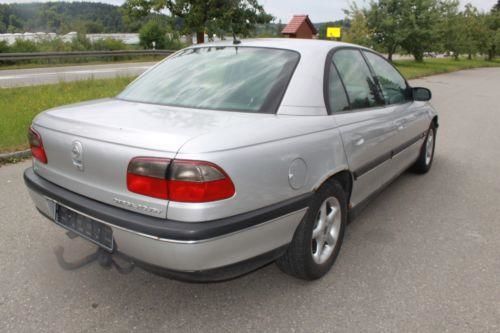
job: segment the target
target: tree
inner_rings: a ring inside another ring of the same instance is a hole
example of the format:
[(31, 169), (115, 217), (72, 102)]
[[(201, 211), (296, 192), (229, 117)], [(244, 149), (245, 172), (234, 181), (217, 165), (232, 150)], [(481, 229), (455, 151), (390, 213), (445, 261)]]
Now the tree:
[(483, 37), (479, 43), (479, 51), (484, 54), (487, 54), (488, 60), (491, 60), (500, 53), (500, 8), (496, 9), (494, 8), (491, 12), (481, 17), (483, 30), (484, 28)]
[(153, 41), (155, 44), (155, 48), (163, 49), (165, 44), (166, 29), (162, 27), (154, 20), (150, 20), (141, 28), (139, 33), (140, 45), (147, 49), (153, 49)]
[(472, 55), (478, 52), (481, 41), (485, 36), (482, 22), (477, 8), (468, 3), (465, 7), (463, 14), (464, 19), (463, 24), (465, 28), (464, 34), (465, 40), (464, 50), (468, 55), (468, 59), (472, 59)]
[(435, 29), (438, 24), (440, 12), (439, 4), (437, 0), (408, 0), (400, 2), (402, 7), (402, 28), (405, 35), (401, 43), (402, 48), (412, 55), (417, 62), (422, 62), (423, 58), (424, 52), (429, 51), (434, 49), (438, 41), (438, 36)]
[(443, 0), (440, 9), (441, 15), (440, 22), (437, 28), (437, 31), (439, 35), (440, 43), (440, 48), (442, 51), (451, 52), (456, 60), (458, 60), (460, 54), (464, 52), (466, 40), (465, 39), (466, 28), (464, 24), (465, 22), (463, 14), (459, 10), (459, 0)]
[(232, 33), (245, 36), (249, 34), (254, 28), (256, 24), (265, 24), (270, 22), (273, 18), (271, 15), (267, 14), (257, 0), (215, 0), (211, 1), (201, 0), (127, 0), (125, 6), (129, 12), (136, 16), (143, 17), (153, 12), (160, 12), (166, 8), (173, 15), (183, 19), (183, 30), (187, 33), (196, 33), (198, 43), (203, 43), (205, 32), (211, 37), (215, 34), (221, 32)]
[(371, 46), (371, 32), (368, 27), (365, 12), (358, 8), (356, 4), (353, 3), (350, 10), (344, 10), (347, 15), (350, 23), (350, 27), (344, 33), (342, 37), (343, 41), (360, 45)]
[(402, 0), (382, 0), (376, 1), (372, 0), (370, 3), (368, 8), (365, 12), (368, 27), (372, 33), (372, 38), (376, 48), (380, 49), (384, 52), (388, 54), (388, 59), (392, 62), (392, 57), (396, 50), (407, 37), (407, 30), (403, 28), (403, 13)]

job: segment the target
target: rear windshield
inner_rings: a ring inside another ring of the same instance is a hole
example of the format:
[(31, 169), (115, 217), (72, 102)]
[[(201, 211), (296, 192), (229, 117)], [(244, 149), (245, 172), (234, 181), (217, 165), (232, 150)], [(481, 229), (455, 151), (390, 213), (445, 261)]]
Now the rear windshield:
[(300, 56), (295, 51), (277, 49), (229, 46), (227, 47), (209, 47), (186, 49), (166, 60), (127, 87), (118, 97), (125, 100), (192, 108), (252, 112), (275, 113)]

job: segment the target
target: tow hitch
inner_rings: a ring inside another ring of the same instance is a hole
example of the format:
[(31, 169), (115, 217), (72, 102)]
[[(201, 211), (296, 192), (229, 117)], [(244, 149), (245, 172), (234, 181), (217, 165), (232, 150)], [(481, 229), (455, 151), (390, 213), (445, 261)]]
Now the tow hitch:
[[(73, 262), (69, 262), (64, 259), (64, 248), (61, 246), (59, 246), (54, 249), (54, 253), (60, 267), (66, 270), (70, 271), (78, 269), (88, 265), (96, 261), (98, 262), (100, 266), (106, 269), (116, 268), (117, 271), (122, 274), (127, 274), (133, 271), (135, 267), (135, 263), (129, 259), (121, 257), (121, 259), (127, 261), (129, 265), (123, 266), (117, 263), (114, 257), (119, 256), (119, 254), (112, 254), (101, 248), (97, 248), (97, 250), (93, 253)], [(72, 233), (67, 237), (74, 238)]]

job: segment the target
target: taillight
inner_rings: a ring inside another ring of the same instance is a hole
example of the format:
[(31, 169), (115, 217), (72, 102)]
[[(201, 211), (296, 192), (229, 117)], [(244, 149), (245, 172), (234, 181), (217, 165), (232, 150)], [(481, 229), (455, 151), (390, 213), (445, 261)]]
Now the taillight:
[(169, 176), (169, 197), (171, 201), (186, 202), (206, 202), (220, 200), (232, 197), (235, 192), (234, 186), (228, 175), (219, 167), (209, 162), (182, 160), (174, 160), (171, 166)]
[(236, 191), (230, 178), (221, 168), (214, 164), (202, 161), (178, 160), (172, 160), (159, 158), (139, 157), (131, 160), (128, 167), (127, 178), (127, 186), (130, 191), (148, 196), (180, 202), (190, 202), (195, 203), (215, 201), (232, 197)]
[(30, 126), (28, 133), (28, 138), (31, 150), (32, 156), (36, 159), (42, 163), (46, 164), (47, 163), (47, 159), (42, 140), (41, 136), (31, 127)]
[(163, 199), (168, 199), (167, 169), (170, 163), (169, 159), (143, 157), (133, 158), (129, 164), (127, 172), (127, 188), (132, 192), (152, 197)]

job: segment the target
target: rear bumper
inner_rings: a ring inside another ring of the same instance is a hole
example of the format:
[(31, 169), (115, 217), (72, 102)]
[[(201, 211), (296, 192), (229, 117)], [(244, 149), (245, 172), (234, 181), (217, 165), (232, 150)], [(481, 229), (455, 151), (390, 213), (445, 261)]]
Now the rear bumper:
[(218, 220), (202, 222), (184, 222), (162, 219), (143, 215), (104, 204), (67, 190), (47, 181), (36, 174), (30, 167), (24, 173), (24, 179), (35, 205), (43, 215), (53, 220), (53, 210), (51, 205), (55, 202), (107, 224), (112, 228), (117, 251), (153, 269), (164, 269), (167, 274), (190, 280), (205, 280), (204, 275), (209, 280), (218, 280), (239, 275), (256, 268), (274, 259), (281, 254), (291, 240), (296, 228), (304, 216), (310, 198), (309, 194), (305, 195), (254, 211)]

